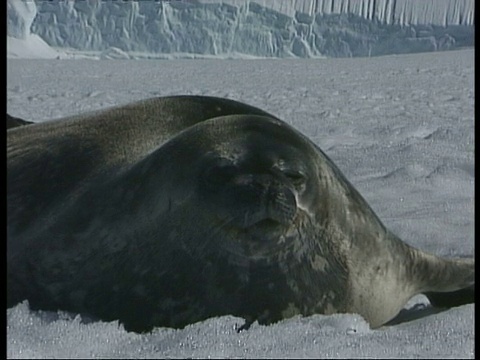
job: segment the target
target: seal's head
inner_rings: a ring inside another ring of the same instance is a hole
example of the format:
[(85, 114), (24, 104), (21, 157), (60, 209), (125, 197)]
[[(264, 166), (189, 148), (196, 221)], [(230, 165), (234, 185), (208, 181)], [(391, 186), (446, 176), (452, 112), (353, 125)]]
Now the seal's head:
[[(258, 116), (228, 116), (228, 123), (226, 117), (214, 119), (211, 128), (213, 137), (217, 131), (228, 135), (228, 139), (221, 136), (210, 142), (214, 147), (203, 154), (196, 189), (205, 210), (211, 214), (211, 221), (222, 231), (235, 234), (235, 238), (240, 239), (241, 244), (236, 250), (253, 259), (277, 255), (278, 250), (299, 236), (299, 227), (306, 223), (313, 212), (309, 210), (318, 187), (308, 185), (314, 177), (315, 166), (311, 162), (313, 151), (310, 144), (303, 140), (295, 131), (285, 124), (271, 118)], [(232, 127), (225, 131), (220, 130), (225, 126)], [(219, 244), (224, 248), (232, 245)]]
[[(347, 285), (344, 259), (331, 243), (333, 238), (324, 235), (328, 209), (318, 205), (329, 184), (319, 181), (322, 162), (316, 146), (284, 122), (270, 117), (251, 115), (232, 115), (211, 119), (188, 129), (160, 149), (170, 155), (169, 162), (174, 170), (147, 171), (147, 173), (168, 174), (168, 178), (157, 179), (154, 184), (171, 184), (159, 193), (169, 194), (168, 205), (161, 206), (169, 215), (160, 217), (169, 221), (157, 227), (169, 238), (169, 244), (161, 249), (181, 249), (189, 255), (188, 265), (171, 264), (177, 274), (185, 268), (189, 268), (190, 293), (202, 293), (208, 290), (209, 309), (215, 309), (215, 313), (229, 313), (247, 318), (247, 325), (256, 318), (261, 323), (269, 323), (298, 314), (310, 314), (316, 312), (333, 312), (343, 308), (347, 297), (341, 297)], [(177, 257), (173, 251), (171, 256), (166, 261)], [(191, 289), (200, 284), (198, 290)]]

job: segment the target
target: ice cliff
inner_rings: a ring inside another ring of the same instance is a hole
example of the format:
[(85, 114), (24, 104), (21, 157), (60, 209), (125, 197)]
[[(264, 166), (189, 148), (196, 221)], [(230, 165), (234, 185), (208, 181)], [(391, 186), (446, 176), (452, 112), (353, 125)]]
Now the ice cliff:
[(37, 12), (36, 4), (32, 1), (25, 1), (7, 0), (7, 35), (19, 39), (26, 39), (26, 37), (30, 35), (30, 28), (35, 17)]
[(61, 58), (65, 55), (53, 49), (41, 38), (37, 35), (31, 33), (31, 26), (37, 14), (37, 8), (35, 2), (31, 0), (7, 0), (7, 57), (34, 58)]
[[(38, 12), (31, 29), (53, 47), (108, 54), (114, 57), (288, 57), (334, 57), (371, 56), (388, 54), (445, 50), (474, 45), (474, 0), (251, 0), (130, 1), (106, 0), (70, 0), (66, 1), (36, 1)], [(9, 17), (8, 24), (14, 24)]]
[[(250, 2), (254, 2), (262, 6), (279, 12), (292, 17), (297, 13), (313, 16), (319, 14), (327, 15), (332, 14), (353, 14), (369, 20), (377, 20), (383, 23), (390, 24), (411, 25), (426, 24), (446, 26), (451, 25), (474, 25), (474, 1), (470, 0), (256, 0), (252, 1), (238, 0), (228, 0), (223, 2), (240, 7)], [(203, 3), (217, 3), (223, 1), (215, 0), (199, 0)]]

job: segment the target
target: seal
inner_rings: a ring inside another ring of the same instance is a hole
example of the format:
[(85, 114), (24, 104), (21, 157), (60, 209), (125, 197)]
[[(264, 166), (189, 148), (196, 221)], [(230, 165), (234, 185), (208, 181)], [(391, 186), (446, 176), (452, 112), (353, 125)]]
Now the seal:
[(24, 126), (33, 123), (16, 117), (10, 116), (12, 115), (7, 114), (7, 125), (6, 123), (7, 129), (8, 129), (20, 126)]
[(424, 292), (437, 305), (450, 307), (474, 301), (474, 259), (442, 259), (410, 246), (387, 230), (367, 203), (320, 148), (291, 126), (264, 111), (232, 100), (199, 96), (175, 96), (146, 100), (97, 112), (13, 128), (7, 131), (7, 307), (27, 298), (32, 309), (61, 310), (88, 314), (103, 320), (120, 320), (128, 331), (145, 332), (158, 325), (179, 328), (211, 317), (230, 314), (247, 320), (238, 330), (247, 329), (253, 321), (268, 324), (296, 315), (358, 313), (375, 329), (393, 319), (412, 296)]

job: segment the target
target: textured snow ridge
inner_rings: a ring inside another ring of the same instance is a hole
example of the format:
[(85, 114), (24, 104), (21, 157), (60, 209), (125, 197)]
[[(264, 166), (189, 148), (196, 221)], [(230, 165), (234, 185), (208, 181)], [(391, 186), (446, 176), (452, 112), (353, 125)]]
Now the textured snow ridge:
[(259, 0), (253, 1), (243, 0), (161, 1), (37, 1), (38, 13), (32, 25), (32, 32), (43, 38), (50, 46), (100, 53), (112, 48), (114, 53), (126, 52), (131, 57), (261, 57), (350, 57), (447, 50), (474, 45), (474, 0), (291, 0), (287, 1)]

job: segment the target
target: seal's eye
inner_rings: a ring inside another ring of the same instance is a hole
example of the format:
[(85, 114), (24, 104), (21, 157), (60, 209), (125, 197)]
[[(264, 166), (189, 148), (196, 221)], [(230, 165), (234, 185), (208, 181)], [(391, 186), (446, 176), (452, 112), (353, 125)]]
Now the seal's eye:
[(214, 189), (226, 184), (233, 178), (238, 171), (236, 166), (231, 163), (232, 162), (222, 160), (215, 164), (207, 168), (207, 169), (204, 173), (203, 178), (208, 187)]
[(297, 169), (285, 168), (276, 168), (276, 171), (279, 171), (284, 176), (296, 187), (301, 187), (305, 184), (306, 180), (306, 175), (301, 171)]
[(210, 174), (211, 176), (216, 182), (225, 183), (229, 182), (233, 177), (237, 171), (236, 167), (232, 165), (228, 165), (226, 166), (218, 166), (211, 169), (211, 173)]
[(291, 181), (293, 185), (298, 186), (302, 185), (304, 184), (306, 180), (305, 175), (301, 172), (296, 170), (292, 170), (288, 169), (290, 170), (283, 170), (283, 174)]

